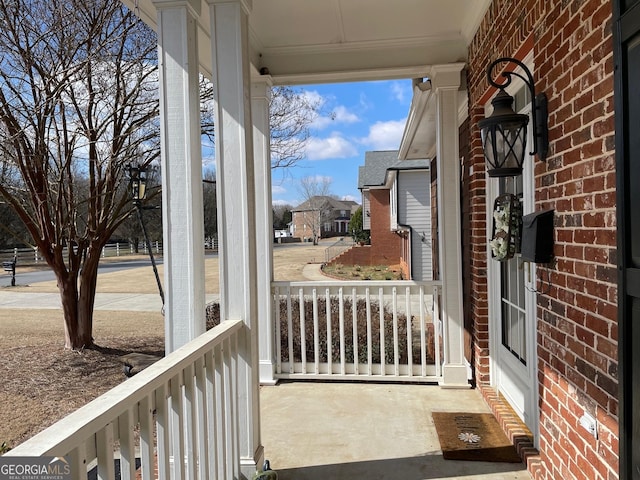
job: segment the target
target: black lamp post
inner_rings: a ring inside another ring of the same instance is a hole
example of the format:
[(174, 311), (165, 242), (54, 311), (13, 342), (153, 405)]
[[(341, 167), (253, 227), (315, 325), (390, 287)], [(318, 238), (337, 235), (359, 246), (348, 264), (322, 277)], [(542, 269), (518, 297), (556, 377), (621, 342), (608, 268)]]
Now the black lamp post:
[[(488, 176), (493, 177), (517, 176), (521, 174), (524, 161), (527, 133), (528, 115), (515, 113), (512, 107), (513, 99), (504, 89), (510, 85), (513, 76), (521, 78), (529, 88), (532, 104), (532, 118), (534, 143), (531, 155), (537, 154), (540, 159), (545, 161), (548, 151), (547, 100), (546, 94), (540, 93), (536, 97), (532, 74), (522, 62), (514, 58), (504, 57), (492, 62), (487, 70), (489, 83), (500, 90), (492, 102), (494, 109), (492, 115), (478, 122), (481, 132), (484, 153), (487, 163)], [(505, 71), (500, 75), (504, 79), (503, 83), (497, 83), (493, 78), (492, 72), (496, 65), (507, 62), (514, 63), (522, 68), (524, 76), (514, 71)]]
[[(128, 169), (133, 203), (136, 208), (138, 218), (144, 237), (146, 247), (148, 251), (161, 299), (164, 307), (164, 294), (158, 271), (146, 228), (143, 219), (142, 210), (146, 208), (141, 205), (146, 195), (146, 185), (147, 179), (145, 167), (139, 165), (137, 166), (129, 166)], [(155, 209), (159, 207), (152, 206), (147, 208)]]

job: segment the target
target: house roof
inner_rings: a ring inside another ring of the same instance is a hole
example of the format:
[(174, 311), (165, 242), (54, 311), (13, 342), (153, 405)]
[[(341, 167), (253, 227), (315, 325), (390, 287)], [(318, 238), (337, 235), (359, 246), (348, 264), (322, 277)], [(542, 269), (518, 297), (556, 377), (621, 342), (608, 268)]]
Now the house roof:
[(345, 210), (351, 212), (360, 205), (356, 202), (349, 200), (339, 200), (329, 196), (314, 196), (312, 197), (296, 207), (292, 209), (292, 212), (301, 211), (318, 210), (318, 205), (325, 204), (325, 203), (330, 205), (332, 210)]
[(370, 151), (365, 153), (365, 165), (359, 167), (358, 189), (384, 186), (387, 181), (387, 175), (389, 171), (420, 169), (426, 169), (430, 168), (430, 160), (426, 159), (414, 160), (398, 160), (398, 151)]
[(398, 162), (398, 150), (391, 151), (369, 151), (365, 153), (365, 165), (359, 169), (359, 176), (358, 187), (361, 189), (366, 187), (379, 186), (384, 186), (387, 169), (392, 165)]

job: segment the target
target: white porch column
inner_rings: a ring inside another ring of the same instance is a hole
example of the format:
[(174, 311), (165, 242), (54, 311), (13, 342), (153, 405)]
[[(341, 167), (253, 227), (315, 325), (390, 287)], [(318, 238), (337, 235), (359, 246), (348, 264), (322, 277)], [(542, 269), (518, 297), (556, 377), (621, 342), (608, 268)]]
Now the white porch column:
[(252, 132), (250, 80), (248, 48), (248, 15), (251, 9), (251, 0), (208, 0), (211, 20), (211, 37), (214, 96), (216, 116), (216, 153), (218, 200), (221, 319), (242, 319), (247, 327), (239, 343), (240, 355), (238, 362), (238, 411), (241, 475), (251, 479), (262, 459), (263, 452), (260, 440), (257, 314), (256, 217)]
[(165, 311), (165, 347), (167, 354), (205, 332), (204, 255), (204, 240), (202, 182), (202, 164), (200, 142), (200, 117), (196, 20), (200, 13), (200, 3), (196, 0), (153, 0), (158, 13), (158, 34), (159, 58), (162, 186)]
[(460, 174), (458, 112), (458, 94), (463, 64), (435, 65), (431, 72), (432, 88), (436, 91), (437, 139), (438, 214), (440, 254), (440, 271), (443, 283), (442, 291), (443, 321), (444, 325), (443, 338), (446, 346), (441, 387), (469, 387), (464, 356), (464, 331), (462, 277), (461, 235)]
[(270, 76), (265, 75), (252, 79), (252, 105), (255, 183), (256, 205), (257, 209), (256, 214), (257, 277), (258, 291), (259, 372), (260, 384), (275, 385), (273, 310), (271, 294), (271, 284), (273, 280), (273, 221), (271, 179), (269, 105), (271, 94), (272, 81)]

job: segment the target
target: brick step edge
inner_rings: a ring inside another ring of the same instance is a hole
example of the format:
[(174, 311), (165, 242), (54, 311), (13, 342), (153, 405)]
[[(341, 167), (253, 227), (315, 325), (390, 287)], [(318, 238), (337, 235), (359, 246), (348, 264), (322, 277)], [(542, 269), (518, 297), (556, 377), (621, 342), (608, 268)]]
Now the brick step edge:
[(515, 447), (523, 462), (534, 479), (541, 478), (542, 472), (542, 461), (539, 451), (534, 447), (533, 436), (531, 432), (502, 395), (495, 388), (488, 386), (479, 386), (482, 395), (504, 432)]

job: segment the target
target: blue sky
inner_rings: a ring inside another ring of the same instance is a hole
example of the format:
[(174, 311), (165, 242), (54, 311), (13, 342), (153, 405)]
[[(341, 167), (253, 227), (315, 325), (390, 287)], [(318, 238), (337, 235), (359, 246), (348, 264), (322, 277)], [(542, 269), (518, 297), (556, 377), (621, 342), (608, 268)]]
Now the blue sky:
[(364, 164), (364, 153), (371, 150), (397, 150), (399, 146), (408, 113), (412, 95), (412, 80), (395, 80), (359, 83), (328, 84), (296, 87), (317, 98), (322, 102), (322, 115), (317, 118), (311, 128), (305, 159), (285, 173), (274, 171), (272, 182), (273, 203), (287, 203), (295, 206), (302, 202), (298, 186), (302, 177), (321, 176), (331, 178), (331, 193), (342, 199), (361, 201), (357, 185), (358, 167)]

